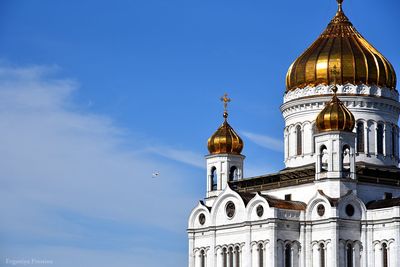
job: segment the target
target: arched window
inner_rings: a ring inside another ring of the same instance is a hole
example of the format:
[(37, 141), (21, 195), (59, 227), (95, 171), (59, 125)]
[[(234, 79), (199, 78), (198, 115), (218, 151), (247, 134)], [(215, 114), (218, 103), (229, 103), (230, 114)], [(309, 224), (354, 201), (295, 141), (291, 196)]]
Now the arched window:
[(347, 252), (346, 250), (346, 263), (347, 261), (346, 266), (349, 267), (353, 267), (353, 248), (351, 244), (348, 244), (346, 248)]
[(213, 192), (215, 190), (217, 190), (217, 171), (216, 167), (212, 167), (211, 170), (211, 180), (212, 188)]
[(387, 245), (388, 244), (384, 243), (382, 245), (382, 266), (384, 267), (388, 267), (388, 250)]
[(227, 249), (225, 248), (223, 248), (222, 257), (223, 267), (227, 267)]
[(238, 180), (239, 176), (238, 178), (238, 170), (236, 166), (232, 166), (230, 169), (229, 176), (229, 181), (233, 181)]
[(228, 260), (229, 266), (227, 267), (233, 267), (234, 256), (233, 253), (233, 249), (231, 246), (228, 251)]
[(303, 151), (302, 144), (302, 132), (301, 127), (302, 126), (298, 125), (296, 127), (296, 138), (297, 142), (296, 140), (297, 146), (297, 155), (302, 155), (302, 149)]
[(383, 126), (382, 124), (378, 124), (377, 131), (377, 153), (379, 154), (383, 154), (383, 139), (384, 131)]
[(394, 124), (392, 127), (392, 131), (391, 135), (392, 139), (392, 156), (395, 157), (396, 155), (397, 138), (396, 139), (397, 134), (396, 133), (396, 128)]
[(325, 145), (324, 145), (320, 147), (320, 156), (321, 170), (322, 172), (327, 171), (328, 171), (328, 153), (327, 149)]
[(319, 246), (320, 260), (320, 267), (325, 267), (325, 247), (323, 243), (322, 242)]
[(292, 257), (291, 259), (292, 254), (291, 251), (292, 249), (290, 244), (287, 244), (285, 247), (284, 256), (285, 254), (284, 258), (285, 257), (284, 259), (285, 265), (283, 266), (288, 267), (292, 267)]
[(259, 244), (258, 246), (259, 260), (259, 267), (263, 267), (264, 265), (263, 248), (263, 244)]
[(235, 255), (234, 260), (235, 262), (235, 266), (240, 267), (240, 249), (237, 245), (235, 248), (234, 255)]
[(205, 252), (206, 251), (202, 250), (200, 252), (200, 265), (201, 267), (205, 267)]
[(347, 145), (346, 144), (343, 148), (342, 155), (342, 163), (343, 171), (350, 171), (350, 147)]
[(364, 145), (365, 147), (364, 138), (364, 123), (362, 122), (358, 122), (357, 125), (357, 152), (360, 153), (360, 152), (364, 152)]

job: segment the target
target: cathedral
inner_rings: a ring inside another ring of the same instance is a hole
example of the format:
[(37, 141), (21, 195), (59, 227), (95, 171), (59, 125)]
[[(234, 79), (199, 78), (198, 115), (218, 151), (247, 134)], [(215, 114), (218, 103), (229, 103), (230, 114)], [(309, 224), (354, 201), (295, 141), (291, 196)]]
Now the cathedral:
[(208, 140), (208, 154), (205, 158), (207, 171), (205, 198), (194, 207), (188, 219), (188, 241), (189, 267), (400, 267), (400, 196), (399, 133), (398, 121), (400, 112), (399, 94), (396, 88), (396, 74), (390, 62), (367, 41), (355, 28), (342, 9), (342, 0), (338, 0), (338, 10), (326, 28), (304, 53), (297, 58), (289, 68), (286, 77), (286, 89), (281, 110), (285, 122), (284, 135), (284, 158), (285, 168), (278, 172), (254, 177), (244, 177), (243, 141), (228, 122), (227, 104), (231, 100), (225, 95), (222, 99), (225, 105), (222, 124)]

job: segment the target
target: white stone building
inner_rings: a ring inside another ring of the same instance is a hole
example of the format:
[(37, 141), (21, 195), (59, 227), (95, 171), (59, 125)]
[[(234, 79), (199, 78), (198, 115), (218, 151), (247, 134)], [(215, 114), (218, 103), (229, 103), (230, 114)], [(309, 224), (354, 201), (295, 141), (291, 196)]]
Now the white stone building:
[[(338, 11), (322, 34), (290, 67), (288, 71), (283, 105), (281, 109), (285, 122), (284, 136), (286, 168), (276, 173), (247, 178), (243, 176), (245, 158), (241, 153), (243, 146), (242, 140), (227, 122), (228, 112), (224, 111), (224, 123), (209, 139), (208, 147), (210, 154), (206, 157), (207, 169), (207, 191), (204, 201), (200, 201), (190, 214), (188, 224), (189, 246), (189, 267), (350, 267), (400, 267), (400, 201), (399, 130), (397, 123), (399, 118), (400, 106), (396, 84), (396, 74), (390, 62), (360, 35), (342, 11), (342, 0), (338, 0)], [(230, 100), (225, 96), (222, 100), (226, 103)]]

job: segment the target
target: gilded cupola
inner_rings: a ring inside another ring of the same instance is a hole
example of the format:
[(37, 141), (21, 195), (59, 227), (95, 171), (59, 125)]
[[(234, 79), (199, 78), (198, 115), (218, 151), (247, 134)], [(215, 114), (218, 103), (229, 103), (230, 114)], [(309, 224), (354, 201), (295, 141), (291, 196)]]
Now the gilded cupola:
[(342, 4), (343, 0), (337, 0), (338, 4), (338, 11), (325, 30), (311, 46), (298, 58), (293, 62), (288, 71), (286, 77), (286, 92), (298, 88), (303, 88), (307, 86), (315, 86), (320, 84), (327, 85), (331, 84), (333, 81), (329, 71), (335, 65), (339, 68), (341, 73), (337, 80), (338, 84), (344, 84), (348, 83), (358, 85), (358, 84), (375, 85), (392, 89), (396, 89), (396, 75), (393, 67), (390, 62), (367, 41), (354, 27), (342, 10)]
[(355, 126), (355, 120), (354, 116), (351, 112), (340, 100), (336, 94), (337, 90), (336, 83), (331, 90), (335, 93), (334, 94), (331, 100), (327, 103), (322, 111), (318, 115), (316, 119), (316, 125), (318, 130), (322, 132), (331, 131), (343, 131), (352, 132)]
[(227, 105), (230, 100), (226, 93), (221, 99), (224, 103), (224, 114), (223, 112), (224, 121), (214, 134), (208, 139), (208, 149), (210, 154), (240, 154), (243, 148), (243, 142), (240, 137), (229, 124), (227, 121), (228, 115), (227, 109)]

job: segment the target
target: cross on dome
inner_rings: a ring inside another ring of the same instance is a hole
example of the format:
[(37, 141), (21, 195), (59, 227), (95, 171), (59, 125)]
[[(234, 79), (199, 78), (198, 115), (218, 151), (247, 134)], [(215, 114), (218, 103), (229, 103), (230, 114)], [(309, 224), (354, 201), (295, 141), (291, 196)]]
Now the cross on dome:
[(232, 101), (230, 100), (232, 99), (228, 98), (228, 94), (226, 93), (219, 99), (223, 102), (224, 108), (224, 112), (223, 116), (225, 119), (228, 117), (227, 106), (228, 108), (228, 103)]

